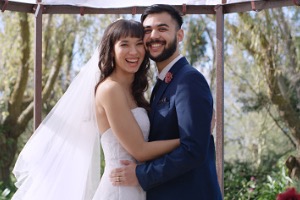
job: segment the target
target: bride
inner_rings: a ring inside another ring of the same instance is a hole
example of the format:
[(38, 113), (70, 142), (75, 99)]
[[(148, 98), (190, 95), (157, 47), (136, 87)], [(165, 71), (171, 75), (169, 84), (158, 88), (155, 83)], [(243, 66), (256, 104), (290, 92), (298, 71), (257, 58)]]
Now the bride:
[[(113, 186), (109, 179), (109, 170), (120, 166), (120, 160), (133, 160), (139, 162), (143, 162), (160, 156), (171, 151), (179, 145), (179, 139), (150, 142), (146, 142), (150, 126), (147, 112), (150, 106), (144, 97), (144, 93), (148, 86), (147, 77), (149, 66), (149, 61), (145, 53), (143, 42), (143, 27), (139, 22), (121, 19), (114, 22), (107, 27), (100, 44), (100, 54), (96, 52), (74, 80), (66, 92), (56, 105), (47, 116), (29, 140), (19, 155), (13, 172), (17, 179), (16, 186), (19, 188), (11, 200), (129, 200), (146, 200), (145, 193), (140, 186)], [(100, 181), (100, 137), (106, 164), (103, 176)], [(122, 177), (117, 177), (116, 182), (123, 182)]]

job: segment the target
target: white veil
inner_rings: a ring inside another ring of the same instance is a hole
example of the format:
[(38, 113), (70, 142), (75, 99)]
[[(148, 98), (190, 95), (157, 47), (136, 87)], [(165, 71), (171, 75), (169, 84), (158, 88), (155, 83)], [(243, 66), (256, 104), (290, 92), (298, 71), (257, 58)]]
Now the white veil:
[(17, 179), (16, 185), (18, 189), (12, 199), (17, 200), (91, 200), (100, 180), (100, 136), (96, 122), (95, 109), (94, 88), (100, 77), (100, 71), (98, 68), (99, 52), (97, 48), (92, 57), (82, 69), (72, 82), (68, 89), (31, 137), (21, 152), (18, 158), (15, 166), (13, 172)]

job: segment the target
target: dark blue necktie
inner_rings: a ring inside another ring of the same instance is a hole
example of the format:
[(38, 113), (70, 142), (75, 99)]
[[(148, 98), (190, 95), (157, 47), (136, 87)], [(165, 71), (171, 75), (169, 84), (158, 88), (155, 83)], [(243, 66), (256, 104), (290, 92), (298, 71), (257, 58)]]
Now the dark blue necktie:
[(156, 93), (158, 89), (161, 84), (162, 82), (163, 84), (163, 80), (162, 80), (158, 78), (157, 79), (157, 80), (152, 92), (150, 102), (152, 102), (154, 100), (155, 96)]

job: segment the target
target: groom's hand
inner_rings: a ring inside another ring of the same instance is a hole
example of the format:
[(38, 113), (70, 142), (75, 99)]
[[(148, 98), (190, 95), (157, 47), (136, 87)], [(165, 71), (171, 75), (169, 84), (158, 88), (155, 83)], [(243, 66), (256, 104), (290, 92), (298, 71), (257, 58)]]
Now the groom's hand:
[(139, 184), (136, 175), (135, 171), (137, 164), (134, 162), (126, 160), (120, 160), (121, 164), (125, 167), (117, 168), (111, 171), (110, 175), (110, 179), (113, 185), (116, 186), (136, 186)]

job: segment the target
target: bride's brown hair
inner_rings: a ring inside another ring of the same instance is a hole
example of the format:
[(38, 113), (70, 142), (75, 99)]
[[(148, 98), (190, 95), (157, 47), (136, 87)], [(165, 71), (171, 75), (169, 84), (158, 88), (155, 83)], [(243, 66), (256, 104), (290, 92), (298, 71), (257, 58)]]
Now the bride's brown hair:
[[(128, 37), (139, 38), (143, 39), (144, 33), (144, 29), (141, 23), (136, 21), (132, 20), (119, 19), (108, 26), (105, 31), (100, 44), (100, 48), (99, 61), (98, 65), (101, 72), (100, 80), (96, 86), (96, 87), (109, 76), (110, 76), (115, 69), (115, 65), (113, 56), (114, 46), (115, 43), (122, 38)], [(148, 72), (150, 67), (150, 63), (148, 55), (146, 55), (139, 69), (135, 74), (135, 77), (131, 87), (132, 89), (133, 96), (138, 106), (149, 110), (149, 103), (145, 98), (144, 93), (148, 88)]]

